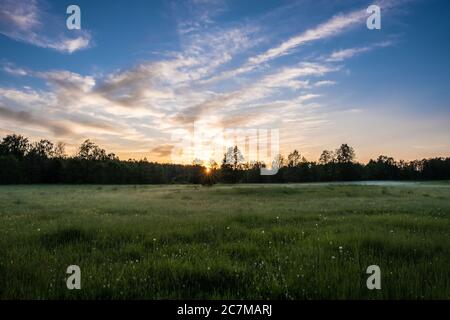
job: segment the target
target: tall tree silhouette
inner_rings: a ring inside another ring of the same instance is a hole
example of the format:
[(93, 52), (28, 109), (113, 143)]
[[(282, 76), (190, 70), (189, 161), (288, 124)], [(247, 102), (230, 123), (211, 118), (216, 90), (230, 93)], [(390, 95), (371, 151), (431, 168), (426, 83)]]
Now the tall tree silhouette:
[(332, 163), (336, 161), (336, 158), (334, 152), (329, 150), (324, 150), (320, 156), (319, 161), (320, 164), (327, 164)]
[(227, 151), (224, 156), (221, 167), (221, 176), (223, 181), (229, 183), (236, 183), (240, 181), (242, 177), (242, 173), (244, 158), (241, 152), (236, 145), (227, 149)]
[(338, 163), (351, 163), (354, 161), (355, 157), (355, 153), (354, 149), (347, 144), (342, 144), (336, 151), (336, 159)]

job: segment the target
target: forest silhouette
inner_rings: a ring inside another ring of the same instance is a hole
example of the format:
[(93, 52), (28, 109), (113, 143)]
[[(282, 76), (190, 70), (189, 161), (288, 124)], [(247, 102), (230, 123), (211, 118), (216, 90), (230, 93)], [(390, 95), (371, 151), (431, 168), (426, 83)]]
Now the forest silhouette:
[(120, 160), (114, 153), (108, 153), (90, 140), (84, 141), (74, 156), (66, 156), (63, 143), (55, 144), (48, 140), (41, 140), (37, 142), (32, 142), (20, 135), (12, 134), (4, 137), (0, 144), (0, 184), (26, 184), (49, 183), (82, 184), (167, 184), (171, 183), (211, 185), (217, 183), (280, 183), (379, 180), (443, 180), (450, 179), (450, 157), (442, 157), (410, 161), (397, 160), (383, 155), (364, 164), (355, 161), (355, 150), (347, 144), (343, 144), (334, 151), (324, 149), (318, 161), (309, 161), (296, 149), (286, 157), (278, 155), (271, 164), (279, 168), (277, 174), (270, 176), (260, 175), (260, 169), (266, 166), (260, 162), (246, 162), (238, 147), (229, 148), (221, 164), (209, 164), (207, 168), (199, 163), (188, 165), (151, 162), (145, 160)]

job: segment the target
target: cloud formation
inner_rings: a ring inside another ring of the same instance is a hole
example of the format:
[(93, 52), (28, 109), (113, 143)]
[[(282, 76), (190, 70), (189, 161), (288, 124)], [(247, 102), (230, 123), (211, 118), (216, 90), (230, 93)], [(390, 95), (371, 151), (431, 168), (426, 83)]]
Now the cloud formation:
[[(257, 26), (247, 22), (223, 27), (207, 28), (203, 25), (214, 25), (212, 17), (225, 10), (214, 1), (196, 0), (199, 23), (179, 22), (180, 49), (163, 55), (157, 59), (142, 61), (131, 67), (99, 75), (78, 73), (66, 70), (49, 70), (39, 71), (9, 63), (3, 63), (3, 71), (17, 78), (32, 78), (44, 84), (39, 90), (24, 87), (12, 88), (0, 88), (0, 129), (12, 130), (16, 127), (25, 125), (63, 137), (74, 145), (83, 138), (92, 138), (113, 148), (113, 152), (120, 154), (117, 150), (134, 150), (160, 158), (168, 157), (174, 147), (169, 138), (174, 132), (184, 135), (191, 134), (193, 123), (199, 122), (209, 129), (264, 127), (269, 128), (299, 125), (291, 135), (297, 139), (303, 139), (299, 132), (312, 131), (331, 122), (320, 100), (324, 95), (321, 90), (337, 83), (331, 76), (341, 71), (344, 60), (371, 50), (379, 45), (370, 45), (335, 51), (326, 55), (318, 54), (271, 66), (271, 62), (282, 56), (294, 53), (295, 49), (307, 43), (329, 38), (348, 31), (366, 16), (364, 9), (337, 15), (318, 25), (312, 27), (269, 48), (261, 48), (264, 37)], [(73, 52), (90, 45), (89, 34), (83, 34), (75, 38), (65, 38), (64, 33), (54, 39), (40, 33), (44, 12), (38, 8), (36, 0), (30, 0), (30, 7), (7, 0), (1, 0), (5, 5), (0, 10), (0, 15), (15, 27), (15, 31), (0, 23), (0, 31), (12, 38), (63, 52)]]
[(31, 113), (27, 111), (16, 111), (0, 105), (0, 116), (4, 119), (10, 120), (22, 125), (28, 125), (37, 126), (41, 128), (50, 129), (54, 134), (59, 135), (68, 135), (72, 132), (69, 127), (53, 121), (47, 119), (47, 118), (36, 116)]
[(368, 46), (358, 47), (343, 49), (336, 51), (333, 52), (326, 60), (326, 61), (331, 62), (339, 62), (350, 58), (360, 54), (363, 53), (382, 47), (387, 47), (393, 44), (393, 42), (391, 41), (383, 41), (385, 42), (378, 43)]
[(71, 30), (70, 35), (66, 28), (64, 18), (65, 11), (59, 18), (41, 9), (47, 6), (42, 1), (34, 0), (14, 1), (16, 0), (0, 0), (0, 33), (14, 40), (37, 46), (43, 48), (47, 48), (67, 53), (72, 53), (78, 50), (88, 48), (91, 43), (91, 36), (89, 32), (84, 30)]
[(311, 42), (335, 36), (347, 30), (351, 27), (363, 22), (367, 15), (365, 9), (361, 9), (345, 14), (340, 14), (333, 17), (327, 21), (317, 26), (307, 30), (282, 42), (276, 46), (269, 49), (255, 56), (250, 57), (245, 64), (238, 68), (226, 71), (217, 76), (213, 77), (210, 81), (216, 81), (232, 77), (252, 71), (260, 65), (290, 53), (296, 48)]

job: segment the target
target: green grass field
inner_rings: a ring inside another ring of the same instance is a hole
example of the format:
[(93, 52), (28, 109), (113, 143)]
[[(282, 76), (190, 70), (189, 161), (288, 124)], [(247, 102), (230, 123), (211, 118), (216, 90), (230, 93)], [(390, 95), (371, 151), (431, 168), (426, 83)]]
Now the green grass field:
[[(202, 187), (190, 185), (182, 186), (0, 186), (0, 299), (181, 299), (187, 298), (316, 299), (450, 299), (450, 184), (444, 182), (389, 185), (354, 185), (324, 184), (298, 185), (251, 185)], [(66, 268), (73, 264), (81, 266), (82, 290), (67, 290), (66, 285)], [(366, 267), (373, 264), (381, 267), (382, 290), (368, 290), (366, 286)]]

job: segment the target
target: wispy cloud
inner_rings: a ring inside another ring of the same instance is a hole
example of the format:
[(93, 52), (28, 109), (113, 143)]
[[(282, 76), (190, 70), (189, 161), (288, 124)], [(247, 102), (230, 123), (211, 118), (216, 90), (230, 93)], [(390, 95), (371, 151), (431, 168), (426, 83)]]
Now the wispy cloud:
[(333, 52), (326, 60), (326, 61), (331, 62), (336, 62), (341, 61), (372, 50), (381, 47), (386, 47), (391, 45), (394, 43), (391, 41), (385, 41), (383, 42), (374, 44), (374, 45), (359, 47), (349, 48), (336, 51)]
[(315, 88), (316, 87), (320, 87), (332, 85), (336, 84), (336, 81), (328, 80), (320, 80), (322, 81), (318, 81), (314, 83)]
[(365, 10), (359, 10), (346, 14), (341, 14), (336, 16), (314, 28), (308, 30), (283, 42), (277, 46), (268, 50), (267, 51), (248, 60), (249, 65), (257, 65), (268, 61), (289, 53), (289, 52), (297, 47), (312, 41), (331, 37), (341, 33), (348, 28), (363, 21), (367, 14), (366, 14)]
[[(211, 128), (244, 127), (281, 125), (294, 126), (298, 122), (303, 130), (313, 130), (330, 122), (321, 102), (326, 86), (337, 84), (327, 76), (341, 70), (343, 61), (381, 45), (363, 46), (336, 51), (327, 56), (319, 54), (303, 60), (295, 59), (272, 66), (268, 62), (292, 53), (297, 48), (307, 43), (332, 37), (349, 30), (366, 16), (365, 10), (358, 10), (345, 14), (340, 14), (293, 37), (280, 41), (271, 48), (261, 50), (261, 41), (264, 37), (257, 26), (250, 23), (207, 28), (214, 24), (214, 17), (225, 9), (216, 1), (193, 0), (185, 2), (196, 14), (192, 21), (179, 20), (179, 49), (152, 60), (142, 61), (130, 67), (99, 75), (82, 74), (66, 70), (51, 70), (39, 71), (8, 63), (3, 63), (3, 71), (16, 77), (31, 77), (43, 83), (42, 89), (18, 88), (0, 88), (0, 129), (9, 130), (15, 126), (26, 124), (57, 135), (63, 135), (74, 144), (83, 137), (92, 137), (120, 150), (132, 148), (162, 158), (169, 156), (173, 146), (167, 138), (174, 132), (188, 133), (194, 122), (204, 122)], [(2, 33), (7, 32), (13, 38), (44, 47), (64, 52), (72, 52), (90, 45), (89, 34), (81, 34), (82, 39), (66, 37), (66, 32), (57, 37), (51, 37), (42, 30), (43, 13), (37, 6), (37, 1), (30, 1), (31, 8), (8, 0), (0, 0), (5, 3), (0, 12), (17, 29), (3, 32), (4, 24), (0, 23)], [(292, 132), (293, 138), (298, 138), (298, 134)]]
[(43, 10), (46, 5), (42, 1), (34, 0), (17, 1), (11, 0), (0, 0), (0, 33), (12, 39), (40, 47), (45, 48), (53, 49), (61, 52), (72, 53), (78, 50), (86, 48), (91, 45), (91, 36), (89, 32), (85, 30), (67, 30), (63, 19), (55, 16)]
[(313, 41), (328, 38), (339, 34), (363, 21), (367, 14), (365, 10), (361, 9), (345, 14), (340, 14), (333, 17), (327, 21), (313, 28), (307, 30), (295, 36), (290, 38), (276, 46), (271, 48), (260, 54), (250, 57), (244, 65), (235, 69), (222, 72), (221, 74), (210, 79), (211, 82), (221, 80), (239, 75), (253, 70), (260, 65), (269, 61), (288, 54), (298, 47)]
[(178, 21), (178, 32), (183, 35), (197, 32), (202, 29), (204, 29), (213, 24), (215, 17), (227, 10), (227, 5), (225, 1), (221, 0), (184, 0), (182, 1), (172, 3), (172, 9)]
[(238, 107), (245, 108), (245, 104), (265, 98), (273, 96), (276, 91), (281, 88), (296, 89), (303, 87), (307, 87), (309, 82), (306, 80), (299, 80), (299, 78), (306, 77), (321, 76), (337, 69), (323, 65), (312, 63), (302, 63), (296, 66), (284, 68), (265, 76), (258, 81), (250, 85), (228, 93), (216, 95), (211, 98), (206, 100), (201, 103), (188, 108), (184, 108), (171, 119), (177, 123), (191, 123), (206, 115), (216, 115), (224, 110), (231, 110)]
[(336, 62), (337, 61), (342, 61), (346, 59), (354, 56), (361, 53), (371, 50), (371, 47), (362, 47), (358, 48), (353, 48), (345, 49), (333, 52), (327, 60), (328, 61)]

